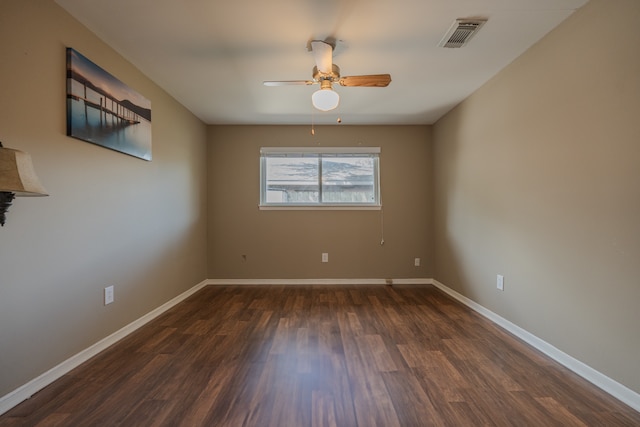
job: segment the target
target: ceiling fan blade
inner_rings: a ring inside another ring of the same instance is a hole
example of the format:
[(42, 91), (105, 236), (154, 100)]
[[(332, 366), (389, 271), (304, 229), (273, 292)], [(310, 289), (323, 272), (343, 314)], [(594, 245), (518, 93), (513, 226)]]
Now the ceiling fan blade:
[(375, 87), (384, 87), (388, 86), (391, 81), (391, 76), (388, 74), (377, 74), (375, 75), (345, 76), (339, 79), (340, 85), (345, 86)]
[(308, 80), (291, 80), (287, 81), (265, 81), (262, 83), (266, 86), (270, 86), (274, 87), (278, 86), (299, 85), (311, 85), (315, 83), (314, 81)]
[(320, 73), (326, 74), (330, 74), (332, 71), (332, 61), (333, 47), (329, 44), (325, 42), (316, 40), (311, 42), (311, 48), (316, 64), (317, 68)]

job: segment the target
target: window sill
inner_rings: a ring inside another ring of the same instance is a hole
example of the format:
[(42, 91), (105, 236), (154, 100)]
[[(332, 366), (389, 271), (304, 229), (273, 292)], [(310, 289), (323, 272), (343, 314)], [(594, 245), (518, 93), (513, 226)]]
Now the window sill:
[(354, 205), (338, 204), (334, 205), (328, 204), (321, 205), (259, 205), (259, 210), (381, 210), (383, 205)]

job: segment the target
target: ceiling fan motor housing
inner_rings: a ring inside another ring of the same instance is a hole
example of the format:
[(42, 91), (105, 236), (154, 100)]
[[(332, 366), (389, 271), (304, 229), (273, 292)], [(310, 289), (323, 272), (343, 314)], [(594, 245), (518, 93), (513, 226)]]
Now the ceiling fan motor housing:
[(317, 66), (314, 66), (313, 71), (313, 79), (318, 82), (322, 83), (323, 81), (336, 82), (340, 79), (340, 69), (336, 64), (332, 64), (332, 73), (322, 73), (318, 70)]

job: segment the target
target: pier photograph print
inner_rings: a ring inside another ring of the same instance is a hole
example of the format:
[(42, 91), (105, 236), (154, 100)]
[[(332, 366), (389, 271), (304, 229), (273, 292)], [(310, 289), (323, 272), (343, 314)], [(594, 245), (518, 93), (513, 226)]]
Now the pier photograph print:
[(152, 159), (151, 125), (151, 102), (72, 48), (67, 48), (67, 135), (76, 138), (149, 161)]

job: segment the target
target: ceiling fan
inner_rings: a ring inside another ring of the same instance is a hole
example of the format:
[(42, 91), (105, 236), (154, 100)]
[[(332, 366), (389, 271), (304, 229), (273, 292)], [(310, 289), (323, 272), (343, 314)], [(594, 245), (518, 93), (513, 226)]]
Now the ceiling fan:
[(337, 108), (339, 101), (339, 97), (338, 93), (334, 91), (332, 86), (335, 82), (342, 86), (351, 87), (357, 86), (364, 87), (387, 87), (391, 81), (391, 75), (385, 74), (350, 76), (341, 77), (339, 67), (333, 63), (333, 52), (334, 46), (326, 41), (314, 40), (310, 42), (311, 50), (315, 60), (316, 65), (313, 69), (312, 75), (313, 79), (309, 80), (269, 81), (264, 81), (265, 86), (307, 85), (320, 84), (320, 89), (312, 94), (312, 103), (314, 107), (322, 111), (327, 111)]

